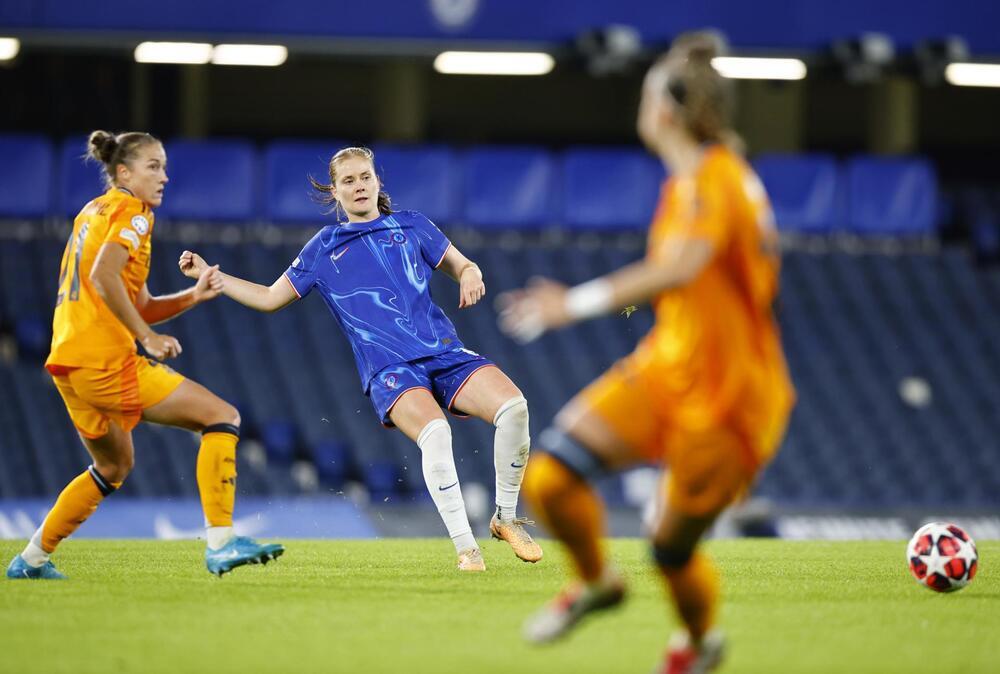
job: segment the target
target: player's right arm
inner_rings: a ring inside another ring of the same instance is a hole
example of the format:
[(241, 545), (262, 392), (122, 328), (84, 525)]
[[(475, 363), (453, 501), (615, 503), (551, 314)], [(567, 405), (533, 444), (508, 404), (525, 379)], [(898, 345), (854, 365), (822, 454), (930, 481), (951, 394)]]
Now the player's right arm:
[[(282, 308), (296, 300), (298, 296), (290, 283), (284, 276), (279, 277), (270, 287), (248, 281), (220, 271), (223, 280), (223, 294), (245, 306), (260, 311), (270, 313)], [(208, 266), (204, 259), (196, 253), (184, 250), (179, 261), (179, 269), (190, 278), (197, 279)]]
[(120, 244), (107, 241), (101, 246), (90, 273), (89, 278), (96, 291), (111, 311), (141, 344), (147, 353), (158, 360), (175, 357), (182, 351), (179, 341), (173, 337), (156, 333), (141, 316), (138, 310), (129, 297), (121, 275), (129, 259), (129, 250)]

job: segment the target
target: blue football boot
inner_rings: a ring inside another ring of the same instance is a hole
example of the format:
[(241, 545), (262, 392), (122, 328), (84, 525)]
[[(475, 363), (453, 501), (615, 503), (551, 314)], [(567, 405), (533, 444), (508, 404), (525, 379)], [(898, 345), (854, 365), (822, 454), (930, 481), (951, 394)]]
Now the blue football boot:
[(261, 544), (248, 537), (234, 536), (227, 544), (218, 549), (206, 549), (206, 566), (209, 572), (221, 577), (225, 573), (237, 567), (247, 564), (264, 564), (280, 556), (284, 551), (284, 547), (279, 544)]
[(66, 579), (68, 577), (57, 571), (52, 562), (48, 561), (40, 567), (32, 567), (18, 554), (11, 562), (6, 570), (6, 574), (9, 579), (34, 579), (57, 580)]

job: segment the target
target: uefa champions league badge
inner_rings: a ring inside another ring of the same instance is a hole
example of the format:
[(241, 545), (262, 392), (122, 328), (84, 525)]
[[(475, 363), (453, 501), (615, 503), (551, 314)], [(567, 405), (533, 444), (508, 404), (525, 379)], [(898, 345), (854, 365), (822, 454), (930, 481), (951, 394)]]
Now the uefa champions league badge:
[(140, 236), (143, 236), (147, 234), (149, 230), (149, 221), (144, 215), (134, 215), (131, 220), (131, 225)]

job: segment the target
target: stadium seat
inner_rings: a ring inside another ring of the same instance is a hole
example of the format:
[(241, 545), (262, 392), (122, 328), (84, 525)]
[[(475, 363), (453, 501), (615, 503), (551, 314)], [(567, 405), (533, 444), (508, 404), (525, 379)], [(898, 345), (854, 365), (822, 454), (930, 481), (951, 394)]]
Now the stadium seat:
[(753, 166), (764, 184), (771, 202), (778, 228), (784, 231), (815, 233), (827, 233), (837, 229), (842, 217), (842, 192), (837, 164), (833, 157), (825, 155), (792, 155), (771, 154), (758, 156), (753, 162)]
[(383, 181), (386, 190), (392, 199), (393, 209), (419, 211), (437, 223), (450, 223), (454, 221), (457, 213), (458, 179), (454, 152), (446, 146), (403, 146), (385, 145), (374, 147), (377, 170)]
[(314, 201), (314, 191), (309, 182), (310, 176), (323, 183), (329, 183), (328, 166), (330, 159), (345, 144), (336, 140), (313, 141), (284, 140), (274, 142), (266, 147), (263, 154), (265, 187), (264, 191), (265, 203), (264, 214), (269, 221), (280, 223), (319, 223), (326, 217), (322, 214), (328, 208)]
[(265, 423), (262, 430), (262, 440), (269, 459), (280, 464), (289, 464), (296, 458), (299, 442), (297, 428), (293, 422), (282, 420), (272, 420)]
[(484, 147), (467, 151), (461, 159), (464, 199), (462, 218), (465, 224), (482, 229), (499, 229), (508, 228), (529, 230), (542, 228), (559, 220), (556, 166), (555, 159), (546, 151), (540, 148)]
[(4, 160), (0, 169), (0, 217), (12, 218), (41, 218), (51, 213), (51, 194), (53, 153), (50, 141), (43, 136), (27, 135), (1, 135), (0, 140), (0, 155)]
[(934, 233), (937, 220), (937, 184), (935, 172), (929, 161), (917, 158), (890, 158), (858, 157), (849, 161), (846, 166), (849, 210), (847, 222), (849, 231), (863, 235), (929, 235)]
[(665, 177), (663, 165), (650, 155), (638, 148), (579, 148), (568, 150), (563, 157), (563, 196), (565, 223), (572, 230), (600, 230), (647, 229), (656, 207), (660, 186)]
[(352, 459), (349, 446), (343, 442), (329, 440), (318, 443), (314, 448), (313, 457), (319, 477), (326, 484), (337, 487), (342, 486), (351, 475), (352, 465)]
[(87, 137), (81, 136), (66, 138), (61, 145), (58, 153), (57, 206), (58, 214), (70, 218), (75, 217), (85, 204), (106, 191), (100, 164), (95, 161), (83, 161), (87, 148)]
[(157, 212), (173, 219), (239, 222), (257, 219), (256, 198), (258, 193), (257, 162), (254, 147), (247, 141), (214, 140), (210, 141), (174, 141), (166, 145), (168, 176), (170, 181), (165, 190), (163, 204)]

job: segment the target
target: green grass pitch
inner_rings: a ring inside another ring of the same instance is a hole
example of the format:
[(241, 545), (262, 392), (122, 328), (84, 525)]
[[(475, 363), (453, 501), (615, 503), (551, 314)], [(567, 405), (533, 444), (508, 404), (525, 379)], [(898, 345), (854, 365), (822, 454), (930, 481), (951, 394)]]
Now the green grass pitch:
[[(449, 541), (396, 539), (371, 541), (287, 541), (287, 554), (274, 564), (241, 568), (219, 580), (205, 572), (200, 542), (67, 541), (55, 560), (69, 582), (0, 581), (0, 672), (293, 672), (527, 674), (649, 672), (659, 659), (674, 621), (640, 540), (612, 541), (611, 554), (630, 583), (631, 597), (624, 607), (588, 621), (566, 640), (548, 647), (530, 647), (519, 639), (522, 619), (562, 587), (566, 560), (550, 541), (544, 560), (535, 566), (518, 562), (503, 543), (488, 541), (484, 548), (488, 572), (466, 576), (455, 571)], [(712, 542), (707, 546), (722, 568), (725, 580), (722, 622), (730, 638), (730, 654), (721, 671), (730, 673), (889, 672), (1000, 672), (1000, 574), (990, 562), (1000, 557), (1000, 542), (980, 542), (980, 573), (968, 589), (940, 596), (916, 585), (905, 568), (903, 542), (798, 542), (741, 540)], [(20, 550), (22, 542), (0, 541), (4, 563)]]

